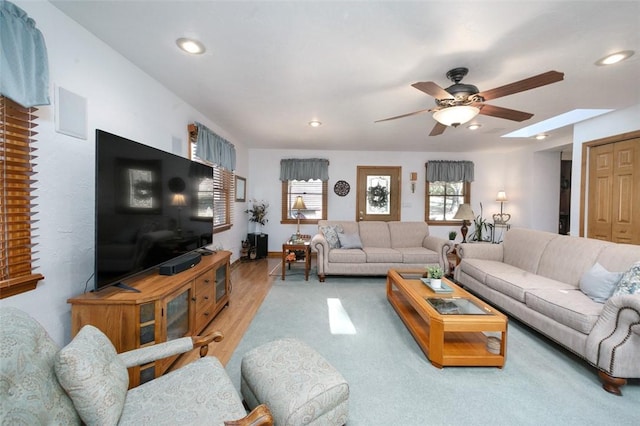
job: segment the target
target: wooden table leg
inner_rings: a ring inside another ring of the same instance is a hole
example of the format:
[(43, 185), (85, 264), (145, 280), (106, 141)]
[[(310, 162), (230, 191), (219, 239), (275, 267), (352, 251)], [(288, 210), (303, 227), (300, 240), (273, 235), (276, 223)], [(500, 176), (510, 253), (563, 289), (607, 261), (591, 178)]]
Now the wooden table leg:
[(286, 251), (283, 247), (282, 254), (282, 275), (281, 279), (284, 280), (285, 280), (285, 274), (286, 268), (285, 270), (286, 256)]
[(311, 260), (311, 251), (309, 246), (305, 251), (305, 281), (308, 281), (310, 268)]

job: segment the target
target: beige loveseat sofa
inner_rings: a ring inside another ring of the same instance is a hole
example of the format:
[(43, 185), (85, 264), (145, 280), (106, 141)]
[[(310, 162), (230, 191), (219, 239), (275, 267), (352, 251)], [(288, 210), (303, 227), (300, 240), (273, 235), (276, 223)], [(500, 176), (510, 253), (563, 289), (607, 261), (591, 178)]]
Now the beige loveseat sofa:
[[(318, 225), (318, 233), (312, 239), (312, 247), (317, 253), (317, 271), (320, 281), (324, 282), (326, 275), (386, 275), (390, 268), (424, 268), (428, 265), (440, 265), (446, 273), (448, 266), (446, 257), (452, 244), (447, 240), (429, 235), (429, 227), (425, 222), (341, 221), (333, 221), (319, 220)], [(357, 243), (351, 248), (345, 248), (345, 244), (331, 243), (331, 236), (326, 234), (332, 229), (342, 230), (341, 235), (353, 242), (353, 237), (361, 243), (359, 248)]]
[[(620, 394), (619, 387), (626, 383), (626, 378), (640, 378), (640, 295), (613, 295), (599, 304), (581, 291), (597, 263), (610, 272), (630, 271), (624, 277), (630, 276), (638, 267), (631, 269), (632, 265), (640, 260), (640, 246), (620, 244), (524, 229), (512, 229), (506, 233), (502, 244), (460, 244), (457, 249), (462, 262), (455, 268), (454, 278), (472, 292), (487, 300), (491, 304), (515, 317), (581, 357), (597, 368), (607, 391)], [(597, 283), (604, 281), (598, 277)]]

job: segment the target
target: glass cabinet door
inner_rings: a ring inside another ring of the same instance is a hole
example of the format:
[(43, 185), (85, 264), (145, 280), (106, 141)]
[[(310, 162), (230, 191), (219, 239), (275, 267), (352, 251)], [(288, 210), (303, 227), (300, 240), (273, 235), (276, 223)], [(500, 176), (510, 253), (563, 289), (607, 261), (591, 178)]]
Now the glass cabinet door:
[(183, 337), (190, 333), (190, 317), (189, 313), (190, 305), (190, 298), (191, 288), (190, 286), (167, 302), (165, 314), (166, 318), (166, 325), (167, 341)]
[(227, 264), (220, 266), (216, 271), (216, 285), (215, 292), (216, 302), (218, 302), (226, 293)]

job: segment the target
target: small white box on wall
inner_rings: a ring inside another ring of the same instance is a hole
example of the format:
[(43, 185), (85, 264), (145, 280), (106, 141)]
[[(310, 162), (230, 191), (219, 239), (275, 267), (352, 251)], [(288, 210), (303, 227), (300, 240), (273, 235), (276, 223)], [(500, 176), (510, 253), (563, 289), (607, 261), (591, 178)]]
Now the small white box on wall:
[(55, 92), (55, 114), (56, 132), (86, 140), (87, 138), (87, 99), (56, 85)]

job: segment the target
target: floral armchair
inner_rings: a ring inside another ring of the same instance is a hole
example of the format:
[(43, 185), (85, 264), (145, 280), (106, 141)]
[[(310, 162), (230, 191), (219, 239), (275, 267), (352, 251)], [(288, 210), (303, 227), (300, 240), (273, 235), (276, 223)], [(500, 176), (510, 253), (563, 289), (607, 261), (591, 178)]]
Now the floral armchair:
[[(27, 314), (15, 308), (0, 308), (0, 424), (31, 424), (144, 425), (205, 424), (210, 425), (272, 425), (271, 413), (265, 405), (258, 407), (248, 415), (224, 368), (216, 358), (206, 356), (208, 344), (222, 339), (222, 333), (213, 333), (204, 337), (187, 337), (119, 354), (105, 335), (93, 326), (84, 326), (70, 344), (60, 350), (40, 324)], [(129, 390), (127, 368), (191, 350), (199, 346), (201, 358), (181, 368)]]

